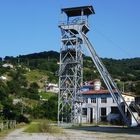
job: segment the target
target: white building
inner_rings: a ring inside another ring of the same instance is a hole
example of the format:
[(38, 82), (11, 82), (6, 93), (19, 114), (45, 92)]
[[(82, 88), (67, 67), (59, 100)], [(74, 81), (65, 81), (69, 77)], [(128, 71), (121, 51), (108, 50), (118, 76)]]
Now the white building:
[[(84, 101), (82, 105), (82, 123), (91, 123), (95, 122), (97, 123), (101, 121), (109, 122), (118, 121), (122, 118), (120, 118), (121, 116), (119, 110), (117, 106), (117, 104), (113, 99), (111, 95), (108, 90), (101, 90), (101, 85), (98, 80), (98, 84), (88, 85), (82, 87), (81, 91)], [(135, 97), (134, 97), (130, 95), (124, 94), (121, 96), (123, 96), (128, 105), (130, 105), (131, 102), (135, 100)], [(117, 95), (117, 93), (115, 93), (118, 98), (118, 101), (119, 99), (121, 104), (122, 102)], [(97, 87), (92, 87), (94, 86), (99, 86)]]
[(3, 67), (7, 68), (10, 67), (8, 68), (13, 68), (15, 67), (11, 64), (6, 63), (2, 65)]
[(22, 103), (22, 99), (13, 99), (13, 104), (15, 105), (19, 103)]
[(7, 80), (7, 77), (4, 76), (0, 76), (0, 80)]
[(45, 91), (47, 92), (51, 92), (58, 93), (59, 91), (59, 89), (58, 84), (57, 84), (50, 83), (46, 85)]

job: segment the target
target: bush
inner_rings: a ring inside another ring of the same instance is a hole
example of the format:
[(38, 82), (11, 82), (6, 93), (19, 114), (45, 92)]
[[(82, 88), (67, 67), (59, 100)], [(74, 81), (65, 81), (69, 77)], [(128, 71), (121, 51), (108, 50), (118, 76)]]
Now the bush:
[(113, 119), (115, 120), (112, 120), (109, 122), (113, 125), (124, 125), (123, 121), (120, 119), (116, 120), (118, 119)]
[(39, 124), (39, 131), (43, 133), (52, 133), (53, 132), (53, 128), (50, 122), (51, 121), (46, 120), (42, 122)]
[(17, 118), (17, 122), (21, 123), (22, 122), (26, 123), (30, 123), (30, 122), (29, 118), (25, 117), (27, 116), (21, 115)]
[(62, 133), (63, 132), (62, 129), (58, 128), (60, 127), (55, 126), (50, 122), (52, 121), (46, 120), (40, 120), (36, 122), (33, 122), (29, 125), (25, 131), (25, 132), (32, 133)]

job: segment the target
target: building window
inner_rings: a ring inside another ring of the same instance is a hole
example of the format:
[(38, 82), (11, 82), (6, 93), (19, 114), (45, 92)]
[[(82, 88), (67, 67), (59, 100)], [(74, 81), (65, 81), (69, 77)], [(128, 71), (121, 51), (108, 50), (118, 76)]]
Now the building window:
[(106, 117), (107, 113), (107, 109), (105, 108), (101, 108), (101, 114), (100, 118), (101, 116), (101, 121), (107, 121), (107, 115)]
[(119, 110), (118, 107), (111, 107), (111, 113), (114, 114), (119, 114)]
[(84, 101), (84, 103), (88, 103), (88, 98), (85, 98)]
[(105, 98), (101, 98), (101, 103), (107, 103), (107, 98), (103, 97)]
[(82, 115), (87, 115), (87, 108), (82, 108)]
[(101, 116), (106, 116), (106, 108), (101, 108)]
[(91, 103), (96, 103), (96, 98), (91, 98)]

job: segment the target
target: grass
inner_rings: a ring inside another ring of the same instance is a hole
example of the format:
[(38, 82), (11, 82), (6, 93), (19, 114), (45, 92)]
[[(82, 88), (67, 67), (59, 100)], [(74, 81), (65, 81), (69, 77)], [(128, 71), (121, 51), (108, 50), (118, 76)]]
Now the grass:
[(48, 75), (46, 71), (40, 70), (31, 70), (31, 71), (26, 73), (26, 77), (29, 83), (36, 82), (37, 82), (41, 89), (42, 88), (43, 88), (45, 82), (48, 78)]
[(38, 105), (39, 101), (31, 99), (25, 98), (23, 98), (23, 103), (24, 105), (29, 107), (32, 108), (33, 108), (33, 107)]
[(0, 140), (1, 140), (9, 133), (15, 129), (7, 129), (0, 132)]
[(27, 79), (32, 82), (34, 82), (38, 80), (42, 79), (46, 78), (44, 79), (48, 78), (47, 73), (44, 71), (37, 70), (33, 70), (29, 72), (26, 74)]
[(29, 124), (25, 130), (23, 131), (30, 133), (38, 133), (39, 131), (39, 124), (36, 122), (32, 122), (34, 123)]
[(3, 140), (6, 136), (8, 134), (14, 130), (18, 128), (21, 128), (27, 126), (24, 124), (20, 124), (16, 125), (16, 127), (11, 129), (7, 129), (2, 131), (0, 131), (0, 140)]
[(42, 99), (48, 99), (53, 96), (56, 96), (56, 94), (51, 92), (40, 92), (42, 93), (38, 93), (41, 95)]
[(53, 125), (51, 121), (47, 120), (40, 120), (38, 121), (32, 122), (32, 123), (28, 125), (24, 132), (33, 133), (52, 133), (53, 134), (58, 133), (62, 133), (63, 132), (61, 128), (60, 128), (55, 125)]

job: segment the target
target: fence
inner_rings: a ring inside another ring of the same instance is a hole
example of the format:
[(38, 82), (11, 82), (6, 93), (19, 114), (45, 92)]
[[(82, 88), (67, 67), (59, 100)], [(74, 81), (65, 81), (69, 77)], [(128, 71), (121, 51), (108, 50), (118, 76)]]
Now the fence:
[(8, 129), (15, 128), (16, 126), (16, 120), (10, 120), (6, 121), (0, 122), (0, 131), (2, 131)]

